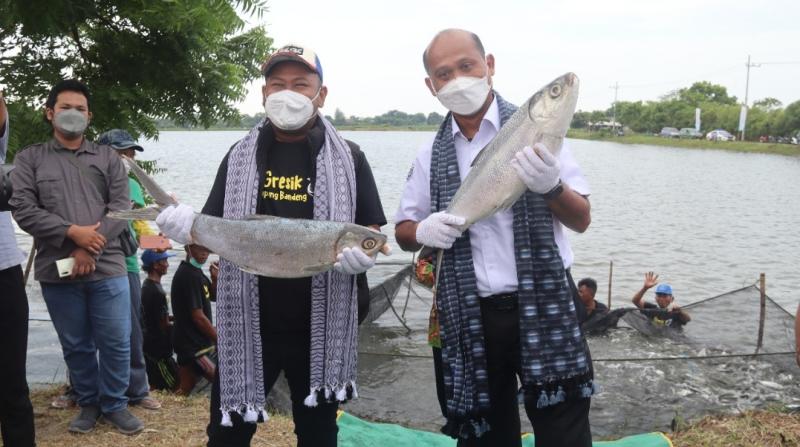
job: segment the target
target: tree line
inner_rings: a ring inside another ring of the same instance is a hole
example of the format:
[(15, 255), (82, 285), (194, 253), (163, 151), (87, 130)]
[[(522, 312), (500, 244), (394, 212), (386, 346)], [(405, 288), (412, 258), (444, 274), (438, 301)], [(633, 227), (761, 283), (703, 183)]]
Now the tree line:
[[(738, 127), (741, 106), (735, 96), (728, 95), (726, 87), (702, 81), (666, 94), (657, 101), (621, 101), (607, 110), (597, 111), (578, 111), (573, 115), (572, 128), (585, 128), (591, 123), (610, 120), (616, 112), (616, 120), (624, 126), (636, 132), (645, 133), (657, 133), (664, 127), (673, 127), (678, 128), (695, 126), (695, 108), (701, 108), (701, 129), (706, 132), (715, 129), (724, 129), (735, 134)], [(746, 139), (756, 140), (761, 136), (794, 136), (800, 129), (800, 101), (796, 101), (784, 107), (779, 100), (772, 98), (765, 98), (754, 102), (748, 111), (746, 126)]]
[[(326, 115), (327, 119), (336, 126), (371, 127), (405, 127), (438, 126), (443, 122), (444, 116), (436, 112), (432, 112), (428, 114), (420, 113), (411, 114), (396, 110), (391, 110), (380, 115), (369, 117), (346, 116), (344, 112), (337, 108), (333, 116)], [(218, 128), (252, 128), (264, 119), (265, 113), (257, 113), (253, 115), (243, 114), (236, 119), (217, 122), (211, 127)], [(194, 128), (189, 124), (180, 124), (168, 119), (158, 119), (155, 123), (159, 129), (179, 128)]]

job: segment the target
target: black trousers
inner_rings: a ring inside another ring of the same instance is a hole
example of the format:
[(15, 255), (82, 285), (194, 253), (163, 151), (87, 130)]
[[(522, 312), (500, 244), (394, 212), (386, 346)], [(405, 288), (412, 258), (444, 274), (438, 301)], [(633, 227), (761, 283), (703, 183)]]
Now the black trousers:
[[(486, 352), (491, 410), (487, 419), (491, 430), (479, 438), (458, 441), (458, 446), (471, 447), (475, 446), (490, 447), (521, 446), (520, 427), (517, 392), (518, 386), (517, 376), (521, 374), (519, 335), (519, 314), (515, 298), (481, 298), (481, 310)], [(537, 447), (591, 447), (591, 432), (589, 422), (590, 399), (579, 399), (540, 409), (533, 405), (525, 405), (526, 413), (533, 427)], [(434, 349), (434, 356), (437, 391), (443, 413), (446, 407), (441, 361), (441, 353)]]
[[(310, 373), (309, 369), (310, 343), (307, 335), (285, 334), (281, 336), (262, 336), (262, 348), (264, 360), (264, 383), (267, 394), (283, 370), (288, 382), (292, 404), (292, 411), (298, 447), (335, 447), (337, 443), (338, 428), (336, 422), (336, 415), (338, 404), (319, 401), (317, 407), (306, 407), (303, 402), (310, 389)], [(209, 438), (208, 447), (228, 447), (249, 446), (257, 425), (250, 423), (245, 423), (240, 415), (236, 414), (232, 416), (233, 427), (221, 427), (220, 394), (219, 373), (213, 383), (211, 398), (211, 417), (207, 432)]]
[(4, 446), (35, 446), (35, 439), (33, 409), (29, 397), (29, 391), (26, 379), (26, 357), (28, 333), (28, 304), (24, 286), (21, 266), (16, 266), (0, 271), (0, 290), (2, 294), (0, 301), (0, 366), (0, 417), (0, 429)]

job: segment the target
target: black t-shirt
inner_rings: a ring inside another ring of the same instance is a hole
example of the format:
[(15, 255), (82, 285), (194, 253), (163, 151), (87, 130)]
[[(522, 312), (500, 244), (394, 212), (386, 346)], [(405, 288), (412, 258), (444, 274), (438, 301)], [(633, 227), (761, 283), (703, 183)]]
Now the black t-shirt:
[(162, 331), (161, 321), (169, 315), (167, 306), (166, 295), (161, 284), (153, 281), (148, 278), (143, 281), (142, 288), (142, 317), (144, 326), (143, 343), (144, 354), (154, 358), (159, 359), (171, 356), (173, 351), (171, 338), (169, 332)]
[(201, 332), (192, 320), (192, 311), (196, 309), (202, 309), (206, 317), (213, 323), (210, 303), (211, 299), (211, 283), (201, 270), (193, 266), (188, 261), (182, 261), (173, 277), (171, 291), (171, 301), (174, 318), (173, 337), (173, 345), (178, 357), (178, 362), (184, 364), (192, 360), (197, 352), (213, 345), (213, 341)]
[(644, 302), (642, 311), (656, 326), (681, 327), (686, 324), (679, 318), (679, 312), (671, 312), (665, 309), (660, 308), (658, 305), (648, 302)]
[[(289, 218), (313, 219), (313, 189), (316, 178), (316, 158), (324, 142), (324, 124), (318, 119), (304, 141), (293, 143), (276, 142), (271, 126), (267, 125), (261, 129), (257, 143), (256, 160), (260, 180), (259, 195), (256, 206), (257, 213)], [(307, 337), (310, 329), (311, 290), (311, 278), (275, 278), (259, 276), (260, 316), (263, 335), (270, 337), (288, 333)], [(361, 225), (386, 225), (386, 220), (371, 169), (364, 154), (355, 143), (347, 141), (353, 157), (356, 181), (356, 202), (355, 223)], [(222, 217), (229, 153), (222, 161), (213, 186), (202, 213)], [(360, 321), (368, 311), (369, 293), (366, 274), (360, 274), (357, 278)]]

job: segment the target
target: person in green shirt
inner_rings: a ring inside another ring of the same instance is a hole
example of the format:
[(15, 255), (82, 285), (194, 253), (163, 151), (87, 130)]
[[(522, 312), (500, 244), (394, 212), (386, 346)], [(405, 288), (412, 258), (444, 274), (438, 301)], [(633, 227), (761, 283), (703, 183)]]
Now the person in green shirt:
[[(126, 262), (131, 294), (131, 356), (130, 379), (129, 387), (127, 393), (130, 405), (138, 405), (146, 409), (156, 410), (161, 407), (161, 403), (149, 395), (149, 387), (143, 349), (143, 332), (140, 269), (136, 254), (126, 257)], [(136, 153), (144, 150), (127, 131), (120, 129), (112, 129), (100, 135), (97, 140), (98, 144), (111, 146), (120, 156), (135, 158)], [(131, 200), (133, 208), (144, 207), (145, 203), (144, 195), (141, 187), (137, 181), (129, 177), (128, 180)], [(129, 223), (137, 239), (144, 235), (156, 234), (145, 221), (134, 221)]]

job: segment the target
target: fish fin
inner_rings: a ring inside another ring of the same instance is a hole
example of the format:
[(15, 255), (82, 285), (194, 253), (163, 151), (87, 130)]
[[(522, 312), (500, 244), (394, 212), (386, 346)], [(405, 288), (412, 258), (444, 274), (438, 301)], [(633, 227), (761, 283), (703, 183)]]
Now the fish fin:
[(332, 269), (332, 265), (327, 266), (323, 265), (319, 265), (321, 266), (317, 266), (307, 267), (303, 268), (303, 272), (308, 273), (306, 274), (313, 275), (318, 274)]
[(484, 159), (489, 157), (489, 153), (493, 151), (490, 150), (491, 143), (489, 143), (477, 154), (475, 158), (471, 164), (471, 168), (479, 165)]
[(114, 219), (123, 220), (144, 220), (155, 221), (161, 210), (159, 207), (147, 207), (138, 209), (114, 211), (109, 212), (107, 216)]
[(242, 220), (268, 220), (277, 219), (277, 217), (275, 216), (267, 215), (255, 214), (251, 214), (243, 217)]
[(263, 275), (262, 273), (248, 267), (238, 266), (240, 270), (246, 273), (256, 275)]

